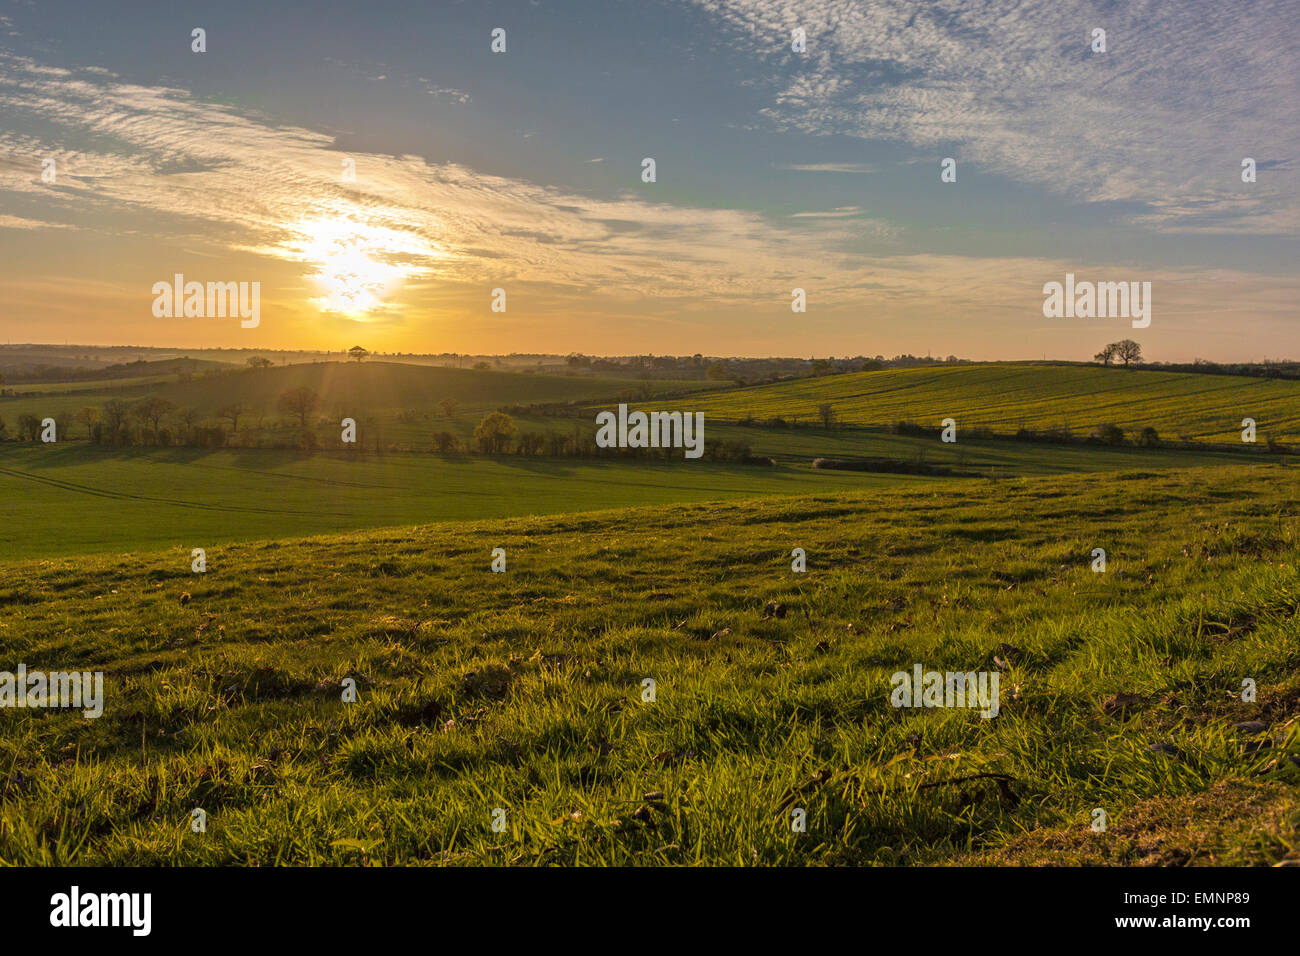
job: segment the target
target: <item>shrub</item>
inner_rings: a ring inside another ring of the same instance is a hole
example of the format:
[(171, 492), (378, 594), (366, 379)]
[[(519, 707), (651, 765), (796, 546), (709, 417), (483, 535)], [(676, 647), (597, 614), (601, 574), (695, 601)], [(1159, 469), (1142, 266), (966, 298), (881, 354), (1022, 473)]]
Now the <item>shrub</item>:
[(1124, 430), (1119, 426), (1112, 423), (1108, 423), (1100, 426), (1093, 432), (1093, 437), (1109, 445), (1116, 446), (1123, 444), (1125, 436)]

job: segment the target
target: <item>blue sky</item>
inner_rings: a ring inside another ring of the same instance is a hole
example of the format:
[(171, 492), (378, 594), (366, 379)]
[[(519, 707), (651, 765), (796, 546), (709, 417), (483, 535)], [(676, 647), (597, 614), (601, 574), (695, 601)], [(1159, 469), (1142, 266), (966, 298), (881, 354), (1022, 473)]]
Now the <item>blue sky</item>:
[[(25, 3), (0, 4), (0, 275), (11, 293), (0, 307), (0, 331), (14, 341), (341, 348), (359, 336), (385, 350), (846, 354), (908, 351), (990, 358), (1088, 357), (1104, 343), (1132, 334), (1155, 359), (1300, 357), (1297, 147), (1300, 128), (1300, 26), (1288, 3), (874, 2), (746, 0), (469, 3), (227, 3)], [(267, 318), (255, 331), (207, 320), (156, 320), (148, 288), (177, 271), (202, 279), (262, 281)], [(1153, 323), (1139, 335), (1117, 320), (1045, 320), (1040, 287), (1070, 272), (1100, 281), (1152, 281)], [(808, 313), (790, 313), (790, 289), (807, 289)], [(338, 184), (341, 157), (356, 161), (357, 183)], [(506, 313), (489, 312), (490, 289), (508, 289)], [(957, 159), (957, 183), (939, 182), (941, 158)], [(1241, 158), (1257, 160), (1258, 181), (1241, 183)], [(642, 183), (640, 161), (654, 156), (658, 181)], [(489, 52), (494, 27), (506, 29), (507, 52)], [(192, 28), (207, 30), (207, 52), (191, 52)], [(44, 157), (58, 162), (58, 182), (41, 182)], [(790, 51), (794, 27), (807, 31), (807, 53)], [(1106, 53), (1089, 49), (1093, 28), (1106, 29)]]

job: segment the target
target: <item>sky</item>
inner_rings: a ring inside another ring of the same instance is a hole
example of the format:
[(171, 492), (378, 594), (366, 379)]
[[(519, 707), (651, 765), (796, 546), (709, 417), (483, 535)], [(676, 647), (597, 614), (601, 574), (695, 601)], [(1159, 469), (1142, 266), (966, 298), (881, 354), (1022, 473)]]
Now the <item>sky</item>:
[[(1300, 359), (1300, 23), (1295, 0), (1076, 2), (1072, 0), (558, 0), (394, 2), (0, 1), (0, 341), (91, 344), (443, 352), (844, 356), (909, 353), (984, 359), (1088, 359), (1106, 343), (1133, 337), (1155, 361)], [(1134, 329), (1128, 318), (1045, 318), (1044, 284), (1075, 281), (1151, 283), (1150, 326)], [(257, 327), (228, 316), (156, 316), (154, 284), (185, 281), (260, 283)], [(793, 289), (804, 289), (806, 312), (792, 311)], [(505, 52), (493, 52), (493, 30), (504, 30)], [(1254, 159), (1255, 182), (1243, 182), (1244, 159)], [(941, 181), (944, 160), (954, 160), (955, 181)]]

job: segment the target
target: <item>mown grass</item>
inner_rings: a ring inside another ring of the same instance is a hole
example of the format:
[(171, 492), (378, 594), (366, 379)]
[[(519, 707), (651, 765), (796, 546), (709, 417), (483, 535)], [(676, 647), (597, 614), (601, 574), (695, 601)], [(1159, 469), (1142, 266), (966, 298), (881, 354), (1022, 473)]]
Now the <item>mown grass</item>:
[(1256, 420), (1260, 444), (1268, 437), (1287, 442), (1300, 438), (1300, 382), (1246, 377), (1088, 366), (1001, 363), (993, 364), (874, 371), (812, 378), (690, 397), (690, 410), (733, 420), (752, 416), (760, 421), (778, 416), (808, 422), (817, 420), (819, 404), (830, 403), (840, 421), (862, 425), (884, 425), (906, 420), (936, 427), (943, 418), (954, 417), (959, 427), (987, 427), (1001, 432), (1064, 427), (1085, 438), (1097, 426), (1112, 422), (1135, 434), (1148, 425), (1170, 440), (1184, 435), (1193, 440), (1240, 443), (1243, 417)]
[[(1295, 854), (1300, 776), (1297, 473), (1274, 465), (970, 482), (942, 481), (900, 490), (637, 509), (579, 516), (477, 522), (212, 548), (206, 575), (190, 574), (188, 548), (138, 555), (6, 563), (0, 588), (0, 659), (6, 668), (104, 670), (108, 702), (98, 721), (60, 711), (0, 710), (0, 861), (36, 864), (623, 864), (1270, 863)], [(906, 710), (890, 706), (890, 674), (918, 663), (937, 670), (1001, 670), (1001, 713), (990, 721), (969, 710)], [(507, 549), (507, 573), (488, 571), (493, 547)], [(1107, 548), (1107, 573), (1090, 571), (1092, 548)], [(807, 549), (808, 572), (791, 572), (793, 547)], [(360, 700), (342, 703), (340, 682), (356, 679)], [(807, 811), (807, 833), (791, 831), (790, 809)], [(208, 812), (207, 832), (190, 831), (193, 808)], [(1256, 702), (1239, 699), (1244, 677), (1258, 682)], [(1090, 830), (1094, 808), (1107, 811), (1107, 832)], [(506, 832), (489, 827), (495, 807), (506, 809)], [(642, 702), (643, 679), (657, 681), (655, 702)], [(764, 616), (769, 601), (787, 605), (785, 617)], [(1262, 733), (1232, 728), (1247, 719), (1264, 723)]]

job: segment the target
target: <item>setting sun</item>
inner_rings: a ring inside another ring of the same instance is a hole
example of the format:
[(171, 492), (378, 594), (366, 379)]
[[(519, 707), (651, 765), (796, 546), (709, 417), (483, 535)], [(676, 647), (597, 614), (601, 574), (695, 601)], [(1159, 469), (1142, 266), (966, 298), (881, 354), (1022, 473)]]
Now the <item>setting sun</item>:
[(353, 220), (316, 218), (301, 221), (289, 228), (294, 236), (280, 247), (281, 256), (308, 264), (308, 275), (320, 293), (309, 300), (324, 312), (338, 313), (360, 320), (384, 308), (406, 278), (427, 273), (429, 269), (411, 262), (411, 258), (426, 258), (440, 254), (426, 240), (411, 233), (386, 227), (359, 223)]

